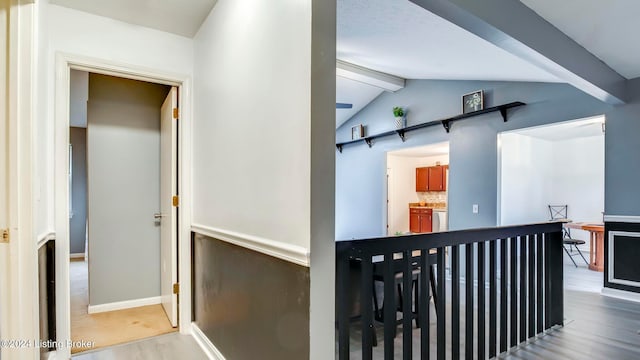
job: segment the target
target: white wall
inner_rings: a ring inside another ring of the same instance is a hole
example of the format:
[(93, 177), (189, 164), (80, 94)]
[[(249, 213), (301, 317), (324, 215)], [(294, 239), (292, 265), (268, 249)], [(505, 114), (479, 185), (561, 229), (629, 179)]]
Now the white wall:
[(38, 65), (37, 114), (36, 155), (35, 224), (37, 233), (45, 233), (53, 230), (54, 219), (53, 200), (54, 149), (53, 138), (55, 70), (55, 57), (58, 52), (106, 60), (128, 65), (176, 74), (191, 76), (193, 67), (193, 40), (191, 39), (98, 16), (50, 4), (44, 0), (38, 2)]
[(335, 189), (335, 0), (271, 0), (219, 0), (195, 38), (194, 55), (193, 224), (245, 239), (258, 238), (278, 247), (293, 248), (310, 253), (310, 359), (326, 359), (335, 357), (334, 289), (335, 253)]
[[(602, 212), (604, 208), (604, 135), (563, 140), (549, 141), (513, 133), (501, 134), (501, 164), (502, 168), (501, 179), (501, 224), (505, 225), (544, 221), (549, 220), (548, 204), (568, 205), (568, 216), (572, 221), (587, 222), (602, 222)], [(588, 232), (579, 230), (571, 230), (572, 237), (588, 241)]]
[[(554, 142), (554, 150), (555, 156), (553, 166), (553, 199), (558, 204), (568, 204), (568, 217), (574, 221), (587, 222), (603, 222), (602, 211), (604, 211), (604, 136), (594, 136), (563, 141)], [(589, 234), (585, 231), (571, 229), (572, 237), (585, 240), (589, 240)]]
[(435, 166), (438, 161), (443, 165), (447, 165), (449, 161), (448, 155), (444, 155), (424, 157), (412, 157), (400, 156), (389, 154), (387, 157), (387, 169), (389, 176), (389, 210), (388, 214), (389, 218), (387, 222), (389, 226), (387, 234), (390, 236), (398, 232), (404, 233), (409, 231), (409, 213), (408, 204), (412, 202), (419, 202), (420, 198), (415, 189), (416, 184), (415, 171), (416, 167)]
[(195, 38), (193, 186), (193, 223), (298, 246), (308, 249), (310, 242), (310, 180), (311, 16), (311, 3), (307, 1), (272, 1), (266, 2), (254, 0), (232, 1), (220, 0), (216, 5)]
[(554, 201), (552, 190), (553, 181), (552, 177), (554, 157), (553, 153), (552, 142), (514, 133), (501, 134), (500, 141), (502, 150), (501, 155), (501, 186), (500, 213), (502, 225), (513, 225), (545, 221), (549, 219), (548, 205)]

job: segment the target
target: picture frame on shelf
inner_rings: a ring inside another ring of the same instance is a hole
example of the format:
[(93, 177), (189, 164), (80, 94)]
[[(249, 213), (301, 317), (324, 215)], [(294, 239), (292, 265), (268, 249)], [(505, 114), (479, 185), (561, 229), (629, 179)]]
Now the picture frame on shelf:
[(352, 140), (355, 140), (360, 139), (364, 137), (364, 128), (362, 124), (358, 124), (360, 125), (353, 126), (351, 129), (351, 136)]
[(462, 113), (464, 114), (472, 112), (479, 111), (484, 109), (484, 90), (479, 90), (466, 94), (462, 95)]

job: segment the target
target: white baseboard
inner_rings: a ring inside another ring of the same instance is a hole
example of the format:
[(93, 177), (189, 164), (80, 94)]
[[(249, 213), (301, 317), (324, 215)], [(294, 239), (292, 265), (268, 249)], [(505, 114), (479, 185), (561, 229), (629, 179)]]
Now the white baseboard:
[(609, 288), (604, 287), (601, 291), (602, 295), (615, 298), (631, 301), (640, 303), (640, 293), (636, 293), (632, 292)]
[(132, 308), (144, 306), (160, 304), (161, 302), (161, 296), (153, 297), (138, 299), (109, 303), (96, 305), (88, 305), (88, 313), (91, 314), (112, 311)]
[(192, 335), (201, 348), (210, 359), (215, 360), (226, 360), (222, 354), (194, 322), (191, 325), (192, 332), (191, 330)]
[(84, 259), (85, 253), (71, 253), (70, 255), (70, 259)]

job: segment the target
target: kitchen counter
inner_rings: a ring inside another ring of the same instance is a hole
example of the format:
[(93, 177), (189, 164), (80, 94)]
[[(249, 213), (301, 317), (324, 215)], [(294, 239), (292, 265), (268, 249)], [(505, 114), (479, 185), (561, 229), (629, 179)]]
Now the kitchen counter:
[(409, 203), (409, 208), (418, 209), (433, 209), (433, 211), (447, 211), (447, 207), (442, 204), (444, 203), (426, 203), (425, 205), (421, 205), (418, 203)]

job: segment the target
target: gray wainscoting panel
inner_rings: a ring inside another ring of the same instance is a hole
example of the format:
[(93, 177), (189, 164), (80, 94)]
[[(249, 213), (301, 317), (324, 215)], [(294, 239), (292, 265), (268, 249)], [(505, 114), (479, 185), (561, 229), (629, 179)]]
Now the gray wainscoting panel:
[(605, 287), (638, 293), (640, 293), (640, 266), (638, 266), (638, 259), (640, 255), (640, 224), (636, 223), (612, 222), (605, 222), (604, 252), (605, 264)]
[(241, 360), (246, 359), (309, 359), (309, 300), (310, 281), (308, 268), (206, 236), (193, 233), (193, 314), (196, 324), (227, 359)]

